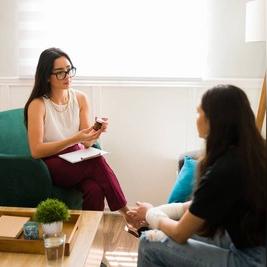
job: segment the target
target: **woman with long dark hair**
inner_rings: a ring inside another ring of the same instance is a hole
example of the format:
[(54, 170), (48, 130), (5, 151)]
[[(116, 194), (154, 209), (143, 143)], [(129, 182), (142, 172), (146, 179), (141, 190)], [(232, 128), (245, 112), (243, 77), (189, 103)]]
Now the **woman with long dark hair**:
[(33, 158), (42, 158), (46, 164), (50, 172), (52, 178), (55, 185), (70, 188), (75, 188), (83, 193), (83, 209), (88, 210), (103, 210), (105, 198), (109, 206), (112, 211), (119, 210), (125, 218), (128, 223), (130, 223), (130, 218), (127, 214), (128, 209), (126, 200), (119, 183), (114, 173), (102, 156), (72, 164), (58, 157), (58, 154), (79, 150), (93, 145), (99, 137), (107, 128), (108, 122), (105, 118), (100, 129), (96, 130), (90, 126), (89, 117), (89, 104), (86, 95), (82, 92), (71, 88), (72, 77), (76, 74), (76, 70), (69, 56), (59, 48), (50, 48), (43, 51), (40, 55), (36, 71), (34, 86), (30, 96), (25, 106), (24, 113), (26, 128), (27, 126), (30, 150)]
[(198, 108), (197, 126), (200, 137), (206, 139), (206, 147), (203, 157), (199, 160), (198, 171), (198, 180), (192, 201), (184, 203), (176, 203), (153, 207), (148, 203), (139, 203), (137, 207), (129, 212), (133, 218), (146, 221), (150, 227), (155, 229), (143, 232), (139, 247), (138, 266), (147, 267), (171, 266), (196, 267), (219, 266), (239, 267), (266, 266), (266, 186), (267, 172), (266, 143), (257, 129), (254, 115), (246, 95), (241, 89), (231, 85), (219, 85), (205, 92)]

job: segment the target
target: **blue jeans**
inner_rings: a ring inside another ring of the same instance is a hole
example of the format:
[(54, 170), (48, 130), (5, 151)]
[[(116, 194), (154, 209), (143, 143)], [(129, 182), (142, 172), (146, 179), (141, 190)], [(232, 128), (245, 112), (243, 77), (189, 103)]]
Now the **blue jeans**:
[(266, 267), (266, 249), (263, 247), (258, 247), (246, 249), (236, 249), (227, 234), (221, 237), (216, 235), (215, 238), (211, 239), (195, 235), (184, 244), (179, 244), (168, 237), (164, 242), (156, 241), (149, 241), (145, 238), (145, 234), (143, 233), (140, 240), (138, 255), (138, 267), (218, 267)]

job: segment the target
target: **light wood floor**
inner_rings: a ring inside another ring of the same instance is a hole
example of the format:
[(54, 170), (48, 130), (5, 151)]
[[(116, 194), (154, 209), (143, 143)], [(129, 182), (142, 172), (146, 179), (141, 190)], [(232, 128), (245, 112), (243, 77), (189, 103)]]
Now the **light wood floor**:
[(137, 267), (137, 253), (139, 240), (133, 236), (128, 233), (124, 231), (125, 222), (122, 216), (118, 214), (108, 214), (110, 213), (104, 215), (104, 248), (105, 252), (104, 254), (103, 263), (108, 267)]

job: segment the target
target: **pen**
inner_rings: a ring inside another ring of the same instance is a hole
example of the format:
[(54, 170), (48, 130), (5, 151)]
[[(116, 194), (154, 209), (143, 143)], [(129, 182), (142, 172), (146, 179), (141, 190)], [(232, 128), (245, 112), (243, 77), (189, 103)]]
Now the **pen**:
[(92, 157), (81, 157), (80, 159), (81, 161), (84, 160), (91, 158)]
[(85, 157), (81, 157), (80, 159), (81, 161), (84, 160), (92, 158), (94, 158), (101, 155), (101, 152), (98, 153), (94, 155), (92, 155)]

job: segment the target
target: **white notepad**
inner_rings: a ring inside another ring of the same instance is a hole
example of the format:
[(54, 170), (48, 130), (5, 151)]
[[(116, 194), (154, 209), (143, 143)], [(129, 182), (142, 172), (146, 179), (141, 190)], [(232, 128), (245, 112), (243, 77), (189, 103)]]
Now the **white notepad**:
[(75, 163), (93, 158), (107, 154), (108, 152), (96, 148), (90, 147), (90, 148), (79, 150), (63, 154), (60, 154), (59, 157), (69, 162), (74, 163)]

